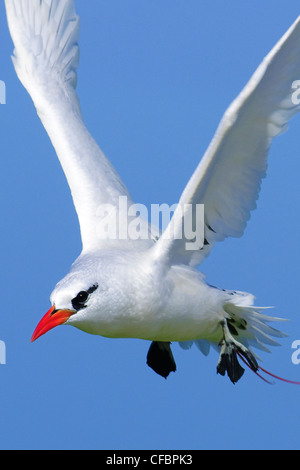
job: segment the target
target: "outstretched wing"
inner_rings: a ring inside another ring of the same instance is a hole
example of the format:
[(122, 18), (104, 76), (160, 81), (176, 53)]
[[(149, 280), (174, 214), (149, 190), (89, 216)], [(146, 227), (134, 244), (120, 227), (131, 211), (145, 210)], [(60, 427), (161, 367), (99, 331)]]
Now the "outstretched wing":
[[(266, 174), (268, 152), (273, 138), (286, 130), (289, 119), (300, 110), (296, 87), (300, 85), (300, 16), (283, 37), (264, 60), (242, 92), (227, 110), (208, 149), (184, 191), (173, 217), (164, 234), (154, 248), (154, 255), (160, 257), (164, 256), (171, 262), (185, 262), (194, 265), (199, 264), (210, 251), (215, 242), (223, 240), (227, 237), (238, 237), (242, 235), (252, 210), (255, 209), (262, 179)], [(183, 229), (185, 217), (189, 216), (189, 207), (204, 203), (204, 235), (201, 246), (192, 249)]]
[[(84, 251), (114, 244), (113, 239), (118, 237), (118, 228), (114, 226), (127, 215), (127, 208), (132, 202), (127, 190), (116, 171), (100, 149), (88, 131), (83, 121), (76, 92), (76, 71), (79, 59), (78, 37), (79, 33), (79, 18), (75, 11), (74, 0), (5, 0), (8, 23), (12, 39), (15, 47), (13, 61), (18, 77), (32, 98), (40, 118), (54, 146), (68, 181), (79, 220)], [(140, 220), (140, 230), (148, 233), (148, 223)], [(119, 207), (124, 207), (124, 212), (120, 218)], [(121, 205), (119, 197), (123, 197)], [(123, 234), (124, 240), (127, 234)]]

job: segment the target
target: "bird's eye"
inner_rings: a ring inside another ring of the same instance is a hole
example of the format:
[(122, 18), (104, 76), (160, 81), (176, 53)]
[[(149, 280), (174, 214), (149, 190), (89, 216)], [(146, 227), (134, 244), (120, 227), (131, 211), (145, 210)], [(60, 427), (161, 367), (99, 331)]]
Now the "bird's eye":
[(88, 289), (88, 291), (80, 291), (75, 298), (71, 301), (73, 308), (77, 311), (86, 307), (86, 305), (85, 304), (90, 294), (91, 294), (98, 288), (98, 284), (94, 284), (93, 286)]
[(78, 294), (72, 301), (72, 305), (75, 310), (79, 310), (85, 307), (85, 303), (87, 300), (89, 295), (88, 292), (84, 291), (82, 291), (78, 293)]

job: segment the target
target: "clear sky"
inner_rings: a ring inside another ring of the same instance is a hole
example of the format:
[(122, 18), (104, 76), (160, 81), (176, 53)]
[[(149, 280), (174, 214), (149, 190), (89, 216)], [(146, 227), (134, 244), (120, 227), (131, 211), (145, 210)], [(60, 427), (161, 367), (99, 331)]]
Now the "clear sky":
[[(187, 352), (173, 345), (178, 371), (165, 381), (145, 365), (149, 344), (140, 340), (113, 340), (90, 336), (71, 327), (58, 327), (31, 345), (30, 338), (37, 323), (50, 306), (49, 296), (56, 282), (64, 276), (81, 249), (78, 223), (66, 181), (55, 154), (30, 99), (16, 77), (10, 58), (12, 49), (2, 1), (0, 7), (0, 79), (6, 83), (6, 105), (0, 105), (1, 139), (1, 296), (0, 339), (6, 343), (7, 364), (0, 367), (0, 448), (8, 449), (295, 449), (300, 447), (299, 427), (300, 417), (299, 400), (300, 388), (285, 384), (267, 385), (248, 370), (237, 386), (216, 374), (217, 354), (213, 351), (207, 359), (195, 348)], [(246, 83), (260, 62), (300, 13), (298, 0), (277, 1), (203, 0), (77, 0), (77, 10), (81, 17), (81, 56), (78, 88), (83, 114), (91, 132), (118, 170), (136, 202), (148, 204), (176, 202), (209, 143), (224, 111)], [(226, 288), (253, 292), (257, 305), (275, 307), (271, 314), (291, 319), (280, 327), (290, 335), (271, 354), (263, 353), (264, 367), (285, 377), (300, 381), (300, 367), (292, 363), (292, 341), (300, 339), (299, 265), (300, 202), (299, 185), (300, 163), (300, 119), (299, 115), (292, 121), (289, 132), (275, 140), (271, 150), (268, 178), (264, 181), (259, 202), (243, 237), (220, 243), (201, 267), (211, 284)]]

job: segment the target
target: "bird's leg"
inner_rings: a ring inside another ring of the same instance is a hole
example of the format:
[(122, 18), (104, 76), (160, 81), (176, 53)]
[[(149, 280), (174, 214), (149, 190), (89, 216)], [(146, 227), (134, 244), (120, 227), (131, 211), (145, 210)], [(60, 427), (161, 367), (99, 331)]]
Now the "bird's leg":
[(226, 319), (224, 319), (221, 324), (223, 331), (223, 338), (220, 343), (221, 349), (220, 356), (217, 367), (217, 371), (220, 375), (225, 376), (226, 371), (229, 378), (234, 384), (240, 380), (244, 373), (244, 368), (239, 364), (237, 356), (239, 355), (245, 358), (250, 368), (256, 373), (259, 367), (256, 360), (251, 352), (243, 345), (233, 338), (232, 334), (230, 333)]

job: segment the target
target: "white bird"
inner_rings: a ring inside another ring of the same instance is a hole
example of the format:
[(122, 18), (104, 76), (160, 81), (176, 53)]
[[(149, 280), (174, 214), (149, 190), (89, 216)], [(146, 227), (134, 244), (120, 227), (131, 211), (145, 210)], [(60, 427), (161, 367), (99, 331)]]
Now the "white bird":
[[(251, 347), (267, 350), (267, 345), (279, 344), (272, 337), (283, 337), (283, 333), (269, 326), (268, 322), (280, 319), (264, 315), (261, 308), (254, 306), (254, 298), (251, 294), (216, 288), (207, 284), (203, 276), (196, 268), (209, 253), (215, 242), (243, 235), (251, 211), (255, 208), (262, 180), (266, 175), (268, 153), (272, 140), (286, 129), (289, 119), (300, 110), (299, 101), (295, 95), (300, 74), (300, 16), (263, 61), (241, 93), (227, 110), (211, 143), (182, 194), (179, 204), (166, 230), (158, 237), (156, 228), (138, 218), (140, 237), (119, 236), (136, 219), (129, 209), (133, 203), (125, 186), (88, 131), (83, 121), (76, 92), (76, 70), (78, 66), (78, 44), (79, 22), (73, 0), (5, 0), (9, 29), (15, 47), (13, 61), (17, 75), (32, 98), (38, 114), (53, 144), (68, 181), (79, 220), (82, 240), (82, 252), (67, 274), (56, 286), (51, 296), (51, 307), (37, 327), (32, 337), (33, 341), (51, 329), (61, 324), (72, 325), (88, 333), (113, 338), (138, 338), (152, 341), (147, 359), (148, 365), (165, 378), (177, 368), (170, 347), (171, 342), (178, 342), (187, 350), (194, 342), (204, 354), (208, 354), (210, 345), (214, 345), (220, 354), (217, 370), (221, 375), (227, 374), (234, 384), (244, 373), (238, 357), (256, 373), (262, 370)], [(186, 220), (199, 204), (204, 204), (204, 243), (193, 245), (183, 229)], [(117, 237), (102, 236), (105, 226), (116, 226)], [(127, 206), (119, 203), (126, 200)]]

